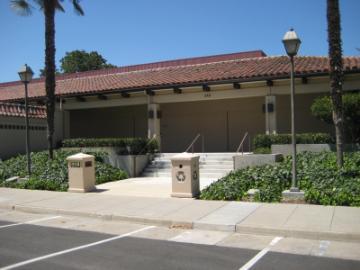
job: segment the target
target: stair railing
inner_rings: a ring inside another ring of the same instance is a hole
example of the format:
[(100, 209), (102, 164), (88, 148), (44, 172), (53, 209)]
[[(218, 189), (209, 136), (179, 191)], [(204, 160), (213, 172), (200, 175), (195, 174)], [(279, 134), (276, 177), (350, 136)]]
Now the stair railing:
[(199, 133), (199, 134), (196, 135), (196, 136), (188, 147), (185, 151), (186, 152), (187, 152), (191, 149), (192, 149), (192, 153), (194, 153), (194, 145), (201, 136), (202, 142), (201, 141), (202, 145), (202, 152), (204, 152), (204, 136)]
[(249, 132), (246, 132), (243, 137), (236, 151), (236, 153), (240, 153), (239, 152), (241, 148), (242, 156), (244, 153), (244, 143), (246, 138), (248, 138), (249, 150), (250, 152), (250, 137), (248, 133)]

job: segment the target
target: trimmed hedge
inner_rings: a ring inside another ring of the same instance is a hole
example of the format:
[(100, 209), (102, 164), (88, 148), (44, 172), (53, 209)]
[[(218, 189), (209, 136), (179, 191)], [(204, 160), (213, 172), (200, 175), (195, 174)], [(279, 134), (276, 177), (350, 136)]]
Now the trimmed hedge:
[[(254, 137), (253, 143), (253, 147), (255, 150), (261, 148), (271, 148), (271, 144), (291, 144), (292, 140), (291, 138), (291, 134), (259, 134)], [(334, 139), (328, 134), (324, 133), (304, 133), (300, 134), (296, 134), (296, 144), (330, 144), (334, 143)]]
[[(304, 152), (297, 155), (297, 167), (299, 188), (305, 191), (305, 199), (308, 203), (326, 205), (360, 206), (360, 152), (344, 153), (344, 167), (340, 169), (337, 168), (336, 159), (336, 153), (329, 152), (315, 153)], [(253, 188), (259, 189), (259, 193), (254, 197), (255, 201), (270, 202), (276, 202), (282, 200), (282, 191), (291, 187), (291, 170), (292, 160), (290, 155), (281, 162), (277, 164), (241, 169), (231, 173), (210, 185), (201, 192), (200, 198), (210, 200), (248, 200), (247, 191)]]
[[(26, 155), (20, 155), (2, 162), (0, 160), (0, 186), (30, 189), (35, 189), (59, 191), (66, 191), (68, 188), (68, 170), (66, 157), (78, 153), (75, 151), (56, 150), (54, 153), (54, 160), (49, 160), (47, 151), (31, 153), (32, 167), (32, 175), (30, 179), (21, 183), (6, 183), (5, 180), (10, 177), (14, 176), (18, 176), (22, 178), (27, 175), (27, 165)], [(96, 184), (123, 179), (127, 178), (127, 174), (123, 171), (103, 162), (107, 154), (103, 152), (94, 152), (96, 153), (87, 152), (87, 153), (95, 156), (96, 164), (95, 170)]]
[(141, 152), (142, 154), (147, 153), (154, 153), (158, 151), (158, 144), (156, 140), (152, 140), (143, 138), (76, 138), (74, 139), (66, 139), (62, 141), (62, 146), (65, 147), (119, 147), (120, 149), (119, 154), (126, 155), (135, 155)]

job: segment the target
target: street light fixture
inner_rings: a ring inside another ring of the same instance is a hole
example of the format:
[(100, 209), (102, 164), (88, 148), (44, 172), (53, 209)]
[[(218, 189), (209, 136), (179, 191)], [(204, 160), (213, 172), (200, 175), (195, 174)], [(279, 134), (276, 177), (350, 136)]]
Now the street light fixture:
[(295, 93), (294, 72), (294, 56), (296, 56), (301, 43), (301, 41), (293, 29), (289, 29), (291, 30), (287, 32), (282, 40), (286, 51), (290, 59), (291, 65), (291, 122), (292, 144), (292, 182), (290, 192), (298, 192), (300, 191), (297, 185), (296, 162), (296, 146), (295, 125), (295, 121), (294, 98)]
[(28, 175), (30, 178), (31, 173), (31, 169), (30, 148), (30, 144), (29, 127), (28, 106), (28, 84), (32, 79), (34, 73), (33, 72), (31, 68), (25, 64), (19, 71), (18, 73), (21, 80), (24, 84), (25, 86), (25, 108), (26, 128), (26, 145), (27, 165)]

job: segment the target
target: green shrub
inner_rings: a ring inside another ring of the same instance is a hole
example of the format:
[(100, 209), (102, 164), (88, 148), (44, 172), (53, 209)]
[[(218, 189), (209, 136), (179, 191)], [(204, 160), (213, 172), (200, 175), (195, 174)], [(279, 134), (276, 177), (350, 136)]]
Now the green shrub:
[[(305, 191), (305, 200), (310, 203), (326, 205), (360, 206), (360, 152), (349, 153), (345, 153), (344, 160), (344, 168), (338, 169), (336, 163), (336, 154), (331, 152), (315, 153), (304, 152), (298, 155), (297, 164), (298, 182), (301, 189)], [(204, 189), (201, 193), (200, 198), (212, 200), (247, 200), (246, 192), (251, 188), (255, 188), (259, 189), (259, 194), (255, 196), (255, 200), (265, 202), (275, 202), (281, 200), (281, 194), (283, 190), (290, 188), (291, 182), (291, 157), (289, 156), (281, 162), (274, 165), (270, 165), (241, 169), (231, 173)]]
[(271, 154), (271, 148), (261, 147), (262, 148), (257, 148), (252, 152), (255, 154)]
[[(253, 147), (255, 151), (260, 148), (265, 148), (270, 149), (272, 144), (291, 144), (292, 140), (291, 134), (259, 134), (254, 137), (253, 143)], [(329, 144), (334, 143), (334, 139), (328, 134), (324, 133), (304, 133), (300, 134), (296, 134), (296, 144)]]
[[(54, 153), (54, 159), (52, 160), (48, 159), (48, 153), (47, 151), (31, 153), (32, 169), (32, 175), (29, 180), (21, 183), (6, 183), (3, 181), (12, 176), (26, 177), (27, 173), (26, 166), (27, 163), (25, 155), (20, 155), (2, 162), (0, 162), (0, 185), (4, 186), (31, 189), (66, 191), (68, 187), (68, 171), (66, 157), (77, 153), (73, 151), (55, 150)], [(95, 156), (96, 164), (95, 170), (96, 184), (112, 181), (125, 179), (127, 176), (125, 172), (103, 162), (107, 154), (103, 152), (89, 152), (87, 153)]]
[[(360, 92), (353, 93), (349, 93), (343, 94), (342, 99), (343, 103), (344, 125), (344, 129), (345, 135), (347, 142), (352, 143), (360, 143)], [(315, 99), (311, 107), (311, 111), (313, 115), (320, 120), (328, 124), (333, 124), (332, 113), (333, 108), (330, 96), (326, 96)]]
[(152, 140), (143, 138), (77, 138), (73, 139), (67, 139), (63, 140), (62, 145), (64, 147), (119, 147), (119, 154), (128, 155), (133, 155), (149, 153), (154, 153), (158, 151), (158, 144), (156, 140)]

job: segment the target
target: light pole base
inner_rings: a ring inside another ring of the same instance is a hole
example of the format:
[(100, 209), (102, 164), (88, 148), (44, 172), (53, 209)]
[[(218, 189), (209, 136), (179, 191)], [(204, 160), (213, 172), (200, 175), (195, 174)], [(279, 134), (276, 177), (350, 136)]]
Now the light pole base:
[(288, 200), (304, 200), (304, 191), (302, 191), (297, 188), (295, 189), (297, 190), (292, 189), (283, 191), (282, 194), (283, 199)]

